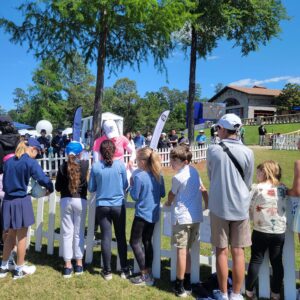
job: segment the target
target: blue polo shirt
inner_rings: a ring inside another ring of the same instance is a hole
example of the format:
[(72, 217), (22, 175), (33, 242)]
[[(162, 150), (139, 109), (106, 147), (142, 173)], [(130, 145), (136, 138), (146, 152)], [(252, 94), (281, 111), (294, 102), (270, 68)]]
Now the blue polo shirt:
[(139, 135), (141, 136), (136, 136), (134, 139), (134, 143), (136, 148), (140, 148), (144, 146), (145, 144), (145, 139), (143, 135)]
[(135, 216), (141, 217), (143, 219), (148, 222), (153, 223), (157, 222), (159, 220), (160, 204), (160, 199), (165, 196), (165, 189), (164, 180), (162, 176), (160, 177), (160, 181), (158, 182), (151, 172), (141, 171), (135, 174), (133, 180), (134, 183), (130, 190), (130, 194), (133, 200), (136, 201), (135, 210)]
[(32, 158), (27, 154), (23, 154), (20, 158), (14, 157), (6, 161), (4, 165), (3, 185), (3, 189), (5, 193), (5, 199), (22, 198), (27, 195), (27, 188), (31, 177), (37, 181), (40, 185), (45, 187), (48, 191), (52, 193), (54, 189), (53, 184), (49, 177), (45, 175), (41, 167), (36, 160)]

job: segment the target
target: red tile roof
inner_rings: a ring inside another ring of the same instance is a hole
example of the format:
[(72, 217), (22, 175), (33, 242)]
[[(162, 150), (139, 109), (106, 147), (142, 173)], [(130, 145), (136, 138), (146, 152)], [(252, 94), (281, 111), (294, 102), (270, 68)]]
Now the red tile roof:
[(271, 96), (276, 97), (280, 95), (281, 91), (282, 90), (272, 89), (268, 89), (264, 87), (258, 86), (253, 86), (252, 88), (237, 86), (231, 85), (229, 85), (225, 87), (210, 99), (209, 102), (211, 102), (222, 94), (227, 90), (230, 89), (234, 90), (251, 95), (256, 95)]

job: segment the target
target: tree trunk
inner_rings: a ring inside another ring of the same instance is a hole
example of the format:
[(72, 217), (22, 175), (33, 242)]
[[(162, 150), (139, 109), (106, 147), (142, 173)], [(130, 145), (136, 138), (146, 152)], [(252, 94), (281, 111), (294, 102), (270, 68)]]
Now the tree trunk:
[(93, 122), (93, 132), (94, 140), (101, 135), (101, 128), (102, 110), (102, 106), (104, 87), (104, 77), (106, 57), (106, 45), (108, 33), (108, 28), (106, 22), (106, 13), (104, 11), (102, 21), (102, 30), (99, 37), (98, 53), (97, 62), (97, 67), (96, 86), (94, 103)]
[(196, 54), (197, 38), (196, 31), (194, 26), (192, 26), (192, 40), (191, 45), (190, 64), (189, 85), (189, 93), (188, 97), (187, 114), (188, 133), (188, 137), (190, 144), (190, 145), (194, 144), (194, 102), (195, 98), (196, 82), (196, 58), (197, 60)]

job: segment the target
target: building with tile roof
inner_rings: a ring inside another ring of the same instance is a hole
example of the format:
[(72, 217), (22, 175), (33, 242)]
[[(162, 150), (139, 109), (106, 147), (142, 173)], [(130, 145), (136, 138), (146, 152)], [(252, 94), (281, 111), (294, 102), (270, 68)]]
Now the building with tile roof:
[(275, 98), (280, 95), (281, 91), (282, 90), (268, 89), (266, 87), (258, 86), (254, 86), (250, 88), (230, 85), (225, 87), (219, 92), (210, 99), (209, 102), (220, 103), (226, 103), (226, 113), (234, 113), (243, 118), (255, 118), (261, 116), (273, 116), (276, 112)]

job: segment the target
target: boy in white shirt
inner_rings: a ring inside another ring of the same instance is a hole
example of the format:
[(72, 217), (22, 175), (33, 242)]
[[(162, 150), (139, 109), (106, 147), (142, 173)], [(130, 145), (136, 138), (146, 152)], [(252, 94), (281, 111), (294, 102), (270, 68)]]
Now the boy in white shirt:
[(172, 223), (173, 227), (172, 242), (177, 249), (177, 267), (175, 289), (176, 296), (182, 297), (186, 297), (188, 292), (191, 292), (190, 274), (191, 264), (190, 249), (194, 241), (198, 238), (199, 232), (199, 226), (203, 219), (202, 208), (202, 198), (200, 188), (200, 179), (197, 170), (188, 164), (191, 160), (192, 154), (186, 146), (179, 146), (171, 150), (170, 157), (170, 162), (172, 167), (177, 173), (172, 179), (172, 185), (171, 190), (168, 195), (168, 199), (165, 205), (168, 206), (172, 205)]

